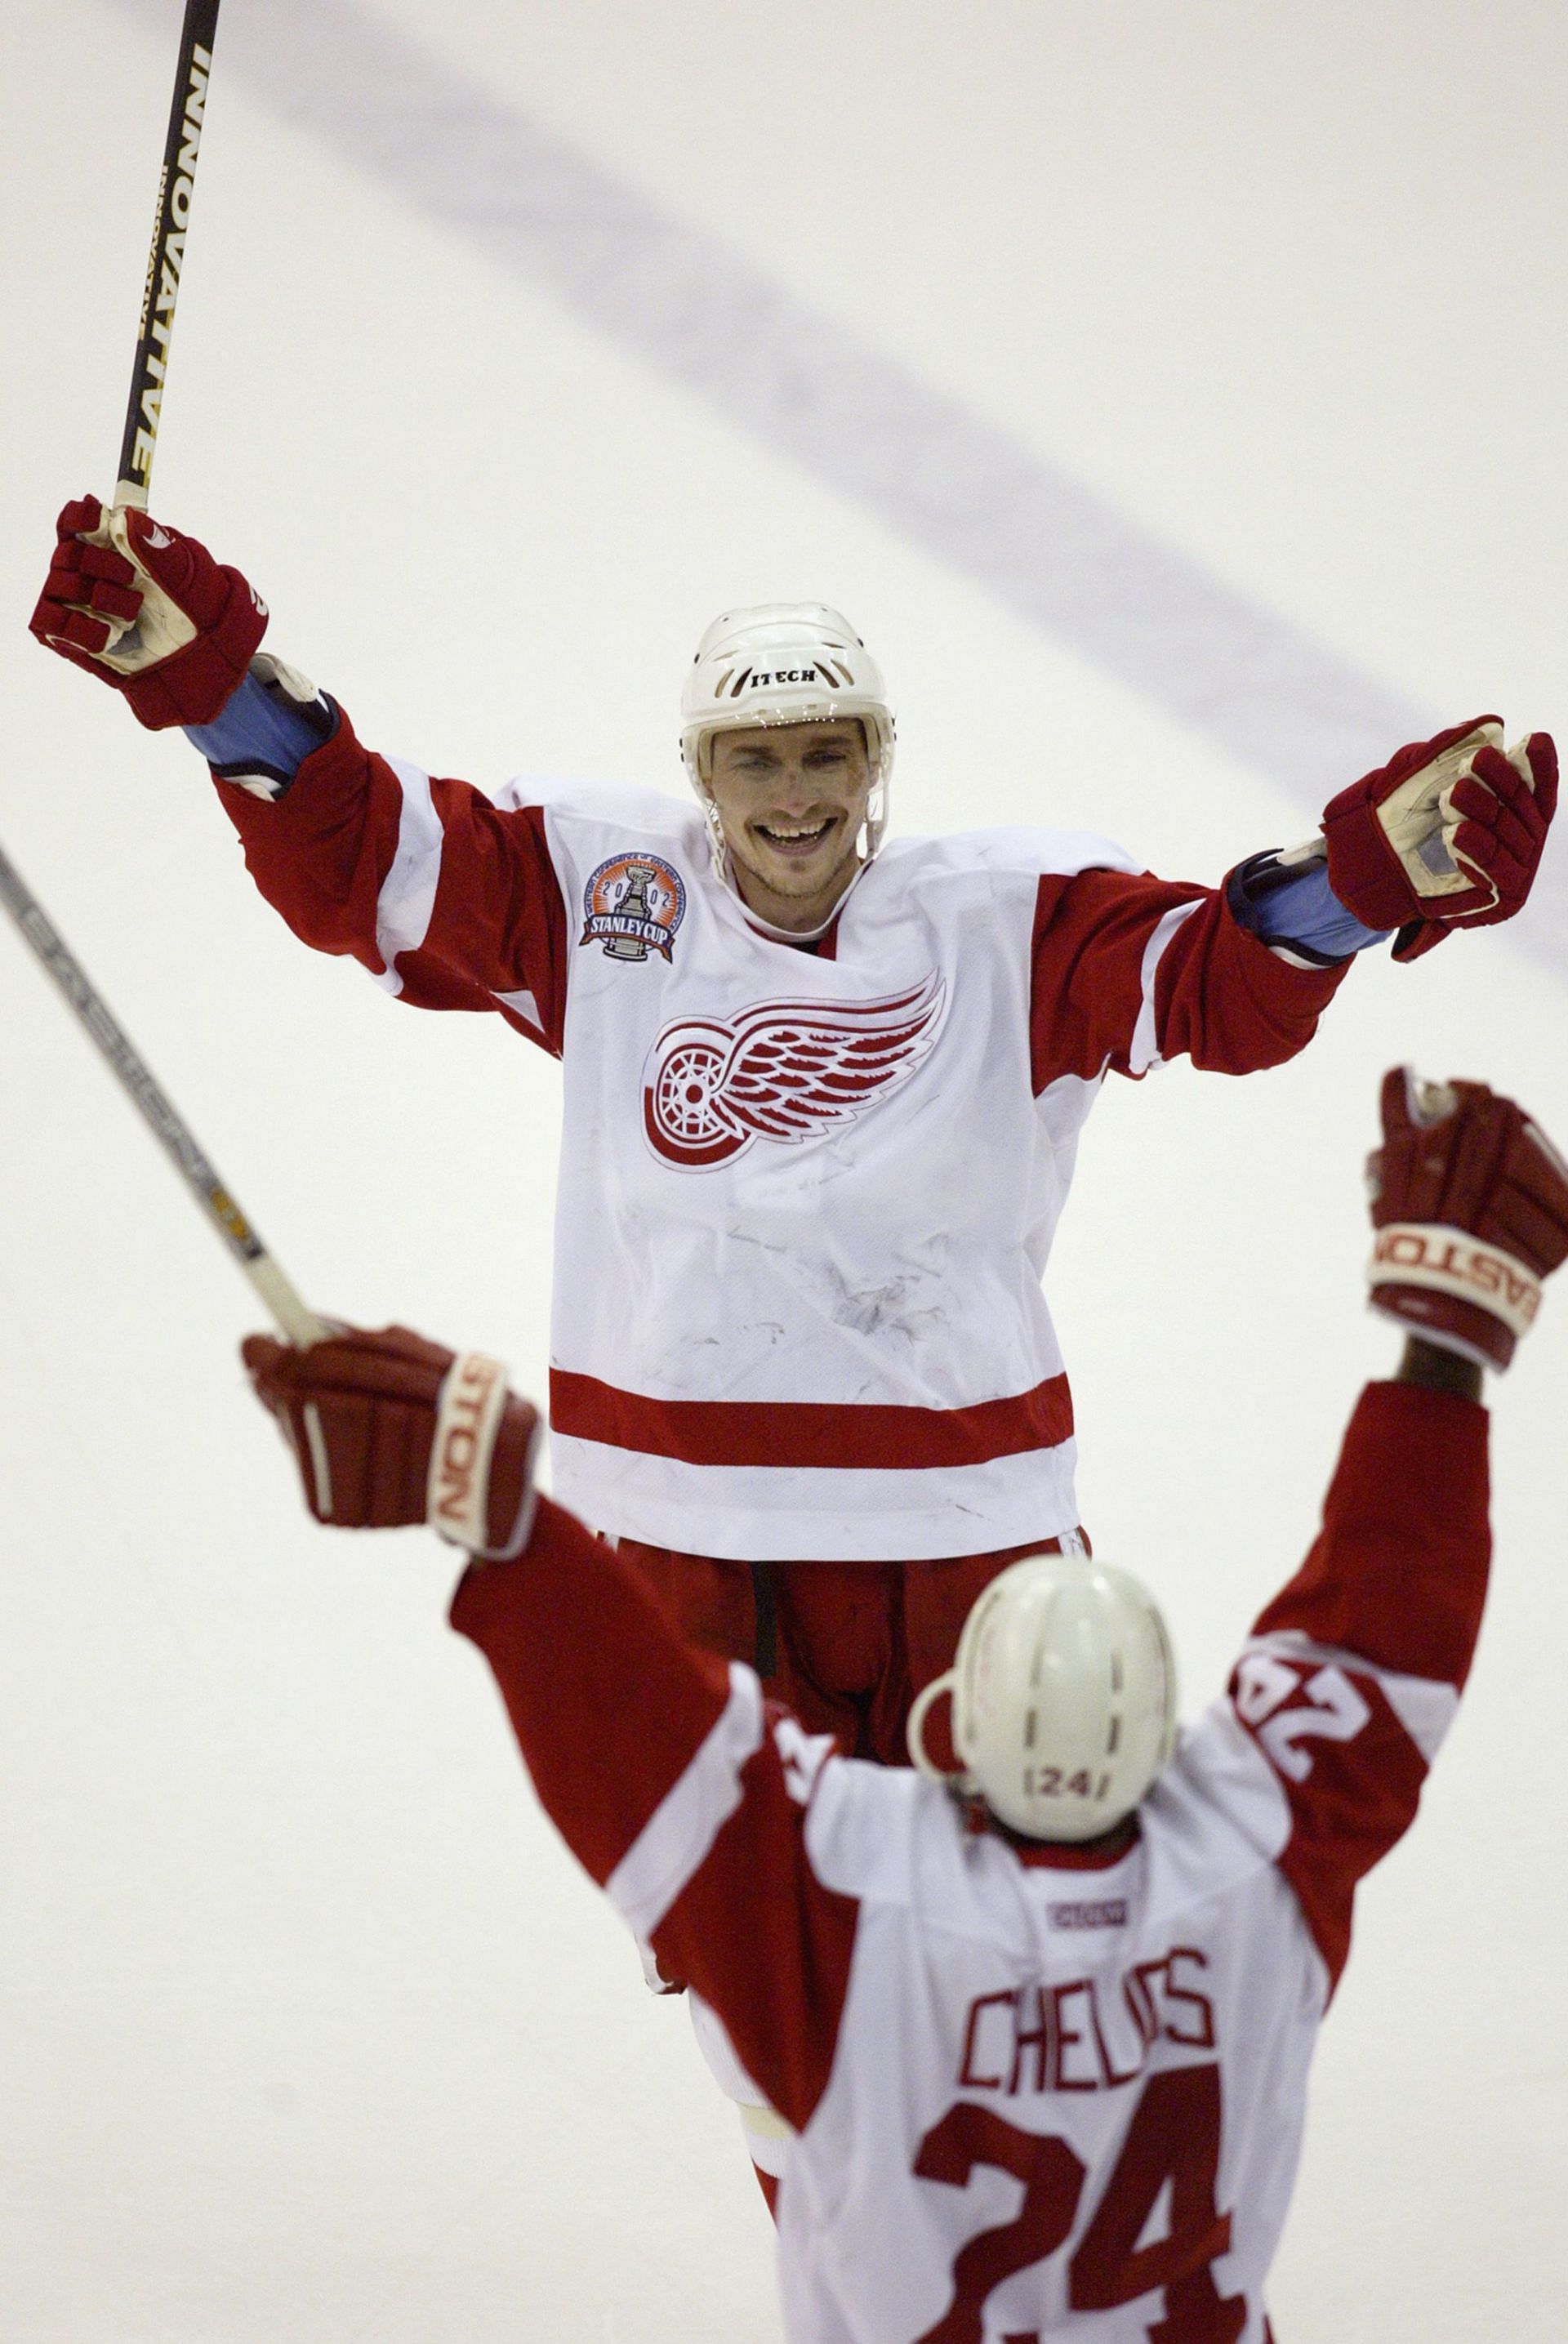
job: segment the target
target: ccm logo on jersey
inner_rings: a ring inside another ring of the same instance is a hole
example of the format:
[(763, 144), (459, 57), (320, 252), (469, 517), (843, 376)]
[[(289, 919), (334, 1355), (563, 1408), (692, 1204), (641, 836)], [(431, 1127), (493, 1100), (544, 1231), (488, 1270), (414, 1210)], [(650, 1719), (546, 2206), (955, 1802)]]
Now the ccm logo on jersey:
[(646, 961), (652, 949), (671, 963), (673, 942), (687, 907), (685, 884), (670, 863), (652, 854), (626, 854), (607, 859), (592, 874), (584, 892), (584, 927), (578, 945), (602, 942), (605, 956), (621, 961)]
[(842, 1127), (907, 1079), (926, 1058), (939, 1032), (946, 998), (945, 986), (936, 972), (912, 990), (860, 1004), (795, 1000), (764, 1004), (731, 1020), (689, 1018), (671, 1023), (658, 1036), (644, 1066), (643, 1127), (651, 1147), (665, 1161), (683, 1170), (707, 1170), (741, 1154), (757, 1138), (794, 1145)]
[(1105, 1929), (1125, 1927), (1128, 1917), (1128, 1904), (1124, 1898), (1094, 1901), (1054, 1902), (1047, 1906), (1049, 1925), (1058, 1929)]

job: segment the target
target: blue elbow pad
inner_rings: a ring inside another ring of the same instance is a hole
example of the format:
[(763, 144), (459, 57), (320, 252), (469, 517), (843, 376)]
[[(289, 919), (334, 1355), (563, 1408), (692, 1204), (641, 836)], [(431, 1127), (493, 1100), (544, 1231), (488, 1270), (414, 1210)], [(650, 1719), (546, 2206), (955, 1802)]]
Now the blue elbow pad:
[(1266, 944), (1280, 945), (1313, 965), (1332, 966), (1394, 933), (1368, 929), (1342, 906), (1330, 886), (1326, 862), (1320, 860), (1305, 865), (1281, 866), (1277, 850), (1254, 854), (1230, 875), (1227, 900), (1237, 923)]
[(217, 776), (267, 800), (277, 800), (289, 787), (305, 758), (331, 737), (339, 723), (336, 705), (322, 692), (307, 699), (297, 698), (281, 679), (313, 692), (304, 679), (269, 656), (258, 656), (214, 722), (183, 729)]

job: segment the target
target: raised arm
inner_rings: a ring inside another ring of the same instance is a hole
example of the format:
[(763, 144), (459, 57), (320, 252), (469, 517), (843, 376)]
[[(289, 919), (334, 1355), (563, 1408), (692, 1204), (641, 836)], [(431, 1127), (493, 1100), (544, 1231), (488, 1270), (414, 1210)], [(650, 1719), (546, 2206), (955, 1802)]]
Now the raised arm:
[(807, 1853), (805, 1822), (812, 1790), (831, 1744), (808, 1738), (792, 1717), (764, 1705), (757, 1677), (737, 1662), (724, 1665), (688, 1647), (642, 1584), (572, 1517), (542, 1500), (531, 1541), (517, 1562), (472, 1566), (452, 1602), (451, 1624), (481, 1650), (493, 1673), (536, 1792), (568, 1844), (640, 1939), (652, 1943), (663, 1975), (685, 1979), (722, 2017), (739, 2057), (775, 2109), (798, 2128), (807, 2122), (827, 2083), (845, 1994), (858, 1907), (818, 1881)]
[(258, 1396), (278, 1421), (296, 1457), (309, 1508), (319, 1521), (349, 1530), (427, 1522), (451, 1541), (495, 1558), (470, 1565), (453, 1600), (452, 1624), (485, 1654), (538, 1794), (572, 1849), (642, 1941), (651, 1942), (664, 1976), (687, 1979), (720, 2016), (744, 2066), (774, 2107), (796, 2126), (805, 2123), (828, 2077), (846, 1985), (857, 1907), (817, 1881), (806, 1848), (806, 1809), (832, 1744), (764, 1705), (756, 1676), (693, 1652), (610, 1548), (531, 1490), (535, 1412), (506, 1389), (505, 1372), (493, 1359), (453, 1353), (403, 1329), (345, 1329), (298, 1350), (263, 1336), (248, 1339), (243, 1355)]
[[(1252, 1763), (1236, 1778), (1245, 1809), (1293, 1889), (1333, 1982), (1348, 1956), (1354, 1887), (1412, 1822), (1424, 1777), (1458, 1705), (1479, 1633), (1489, 1567), (1487, 1415), (1479, 1403), (1482, 1363), (1505, 1367), (1544, 1277), (1568, 1254), (1568, 1169), (1518, 1107), (1480, 1086), (1423, 1086), (1399, 1068), (1384, 1081), (1382, 1147), (1371, 1161), (1378, 1238), (1370, 1272), (1374, 1307), (1416, 1329), (1396, 1379), (1369, 1386), (1353, 1413), (1325, 1505), (1322, 1526), (1302, 1568), (1261, 1613), (1230, 1683), (1228, 1713), (1246, 1737)], [(1391, 1281), (1383, 1240), (1391, 1228), (1410, 1236), (1408, 1275)], [(1512, 1294), (1497, 1271), (1507, 1261), (1519, 1291)]]
[(238, 571), (219, 566), (200, 544), (133, 510), (109, 516), (90, 498), (60, 513), (55, 559), (31, 627), (43, 642), (119, 691), (140, 722), (153, 730), (181, 725), (207, 758), (258, 886), (298, 935), (319, 950), (357, 957), (388, 990), (421, 1007), (496, 1011), (547, 1048), (559, 1054), (564, 1018), (567, 928), (541, 806), (497, 807), (463, 782), (440, 780), (363, 748), (343, 712), (295, 670), (257, 650), (268, 621), (265, 607)]
[(1036, 1093), (1064, 1075), (1092, 1080), (1108, 1069), (1136, 1077), (1179, 1054), (1205, 1069), (1238, 1075), (1280, 1064), (1304, 1047), (1354, 955), (1396, 933), (1395, 957), (1415, 959), (1457, 927), (1492, 924), (1513, 916), (1528, 898), (1557, 802), (1557, 759), (1550, 736), (1537, 732), (1504, 756), (1499, 721), (1485, 717), (1408, 748), (1333, 799), (1314, 838), (1297, 849), (1252, 855), (1217, 891), (1101, 869), (1041, 880), (1033, 939), (1032, 1041)]
[[(308, 750), (282, 787), (266, 795), (255, 783), (256, 753), (213, 764), (214, 779), (258, 886), (297, 935), (319, 951), (354, 955), (388, 990), (415, 1006), (499, 1012), (556, 1056), (561, 1050), (565, 1011), (567, 932), (564, 903), (550, 854), (544, 813), (538, 804), (503, 811), (462, 781), (431, 777), (415, 765), (365, 749), (342, 710), (327, 701), (325, 737)], [(274, 702), (288, 694), (287, 682), (265, 688), (254, 673), (244, 689)]]
[(1204, 1069), (1239, 1075), (1284, 1062), (1305, 1046), (1350, 965), (1348, 957), (1315, 965), (1278, 953), (1239, 917), (1229, 892), (1104, 870), (1088, 870), (1070, 878), (1043, 877), (1037, 897), (1032, 951), (1031, 1043), (1033, 1087), (1037, 1095), (1064, 1076), (1094, 1081), (1108, 1069), (1135, 1078), (1182, 1053)]

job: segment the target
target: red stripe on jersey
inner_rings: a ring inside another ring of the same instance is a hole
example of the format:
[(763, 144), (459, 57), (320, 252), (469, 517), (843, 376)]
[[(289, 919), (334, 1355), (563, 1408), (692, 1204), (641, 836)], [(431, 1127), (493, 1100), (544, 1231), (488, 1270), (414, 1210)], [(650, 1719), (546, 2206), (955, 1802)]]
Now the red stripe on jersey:
[[(440, 825), (440, 881), (423, 943), (395, 954), (402, 1001), (417, 1007), (495, 1014), (557, 1056), (561, 1054), (570, 934), (541, 807), (500, 810), (467, 783), (437, 778), (430, 781), (430, 804)], [(404, 807), (403, 786), (389, 762), (361, 745), (341, 709), (334, 735), (303, 761), (293, 784), (273, 803), (218, 781), (218, 793), (242, 841), (248, 871), (263, 894), (302, 941), (325, 953), (353, 955), (376, 975), (384, 973), (378, 923), (381, 892), (399, 854)], [(497, 997), (530, 993), (540, 1015), (537, 1025)]]
[[(611, 1550), (542, 1496), (528, 1547), (516, 1561), (470, 1565), (452, 1601), (451, 1624), (486, 1656), (538, 1795), (580, 1862), (603, 1885), (692, 1773), (732, 1697), (732, 1672), (686, 1643), (661, 1605)], [(678, 1845), (669, 1884), (674, 1898), (652, 1936), (662, 1975), (687, 1980), (723, 2018), (739, 2059), (774, 2108), (799, 2129), (806, 2126), (828, 2082), (847, 1990), (859, 1909), (857, 1900), (824, 1886), (813, 1871), (804, 1841), (807, 1803), (821, 1759), (792, 1719), (771, 1713), (761, 1743), (739, 1771), (740, 1797), (683, 1884)]]
[(1464, 1688), (1477, 1641), (1487, 1590), (1490, 1556), (1488, 1417), (1483, 1406), (1456, 1394), (1390, 1380), (1367, 1386), (1352, 1415), (1325, 1506), (1321, 1530), (1300, 1571), (1260, 1612), (1254, 1635), (1293, 1630), (1320, 1644), (1348, 1651), (1386, 1670)]
[(899, 1405), (674, 1400), (628, 1391), (583, 1374), (551, 1370), (551, 1425), (557, 1433), (701, 1466), (911, 1470), (970, 1465), (1059, 1445), (1073, 1434), (1072, 1406), (1067, 1376), (1060, 1373), (1021, 1393), (950, 1410)]
[(654, 1600), (581, 1524), (541, 1496), (531, 1539), (515, 1561), (471, 1565), (458, 1586), (450, 1614), (452, 1626), (481, 1650), (495, 1677), (538, 1795), (582, 1864), (601, 1886), (611, 1877), (698, 1756), (728, 1705), (731, 1683), (725, 1664), (686, 1646)]
[[(1264, 1608), (1253, 1633), (1269, 1641), (1280, 1699), (1249, 1697), (1245, 1655), (1231, 1692), (1239, 1721), (1274, 1772), (1290, 1811), (1290, 1836), (1276, 1861), (1297, 1897), (1334, 1983), (1349, 1954), (1354, 1887), (1414, 1821), (1428, 1760), (1375, 1672), (1457, 1692), (1468, 1675), (1484, 1604), (1491, 1547), (1487, 1513), (1487, 1418), (1483, 1408), (1458, 1395), (1395, 1381), (1367, 1386), (1351, 1420), (1316, 1541), (1301, 1571)], [(1293, 1641), (1340, 1656), (1322, 1662)]]
[[(1329, 1974), (1330, 1993), (1337, 1987), (1351, 1950), (1354, 1887), (1400, 1840), (1413, 1821), (1428, 1770), (1425, 1760), (1391, 1707), (1373, 1673), (1305, 1662), (1296, 1667), (1299, 1687), (1268, 1722), (1309, 1723), (1304, 1738), (1284, 1745), (1303, 1771), (1297, 1779), (1276, 1773), (1290, 1810), (1290, 1834), (1275, 1861), (1294, 1892)], [(1357, 1699), (1364, 1722), (1348, 1741), (1319, 1737), (1311, 1723), (1325, 1713), (1312, 1706), (1313, 1682), (1338, 1677)], [(1274, 1763), (1257, 1731), (1240, 1719), (1267, 1761)]]
[[(768, 1705), (772, 1730), (741, 1773), (742, 1799), (651, 1939), (662, 1971), (685, 1976), (721, 2017), (735, 2055), (774, 2109), (799, 2131), (808, 2124), (830, 2082), (855, 1945), (861, 1907), (857, 1896), (827, 1886), (814, 1869), (805, 1844), (805, 1824), (816, 1776), (796, 1721)], [(656, 1705), (664, 1689), (649, 1675), (639, 1688), (639, 1700)]]
[(1144, 1001), (1144, 955), (1162, 919), (1187, 904), (1199, 907), (1174, 931), (1153, 973), (1153, 1039), (1160, 1060), (1184, 1054), (1199, 1067), (1236, 1076), (1285, 1062), (1304, 1047), (1351, 962), (1308, 971), (1290, 965), (1239, 926), (1221, 891), (1093, 867), (1075, 875), (1045, 874), (1039, 882), (1031, 948), (1030, 1036), (1032, 1084), (1036, 1096), (1066, 1075), (1094, 1081), (1105, 1071), (1142, 1074), (1131, 1062)]

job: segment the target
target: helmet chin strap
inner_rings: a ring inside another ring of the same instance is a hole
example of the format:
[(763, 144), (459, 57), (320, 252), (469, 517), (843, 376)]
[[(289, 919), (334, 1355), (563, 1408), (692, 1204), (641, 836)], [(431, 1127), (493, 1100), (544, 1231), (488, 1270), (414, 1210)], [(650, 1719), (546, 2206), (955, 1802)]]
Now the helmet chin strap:
[(702, 793), (705, 823), (712, 863), (716, 876), (732, 893), (739, 894), (734, 883), (728, 847), (716, 803), (705, 784)]
[(863, 864), (870, 864), (879, 851), (885, 833), (889, 812), (889, 786), (882, 780), (882, 763), (878, 757), (875, 773), (868, 793), (862, 828), (865, 844), (862, 858)]
[[(777, 930), (778, 934), (810, 942), (824, 932), (880, 849), (886, 829), (888, 790), (880, 776), (880, 763), (869, 791), (858, 834), (859, 860), (855, 873), (821, 925), (810, 931)], [(705, 779), (699, 784), (711, 860), (715, 876), (754, 921), (762, 917), (747, 904), (735, 878), (733, 861), (711, 788)], [(774, 924), (763, 920), (761, 924), (771, 929)]]

